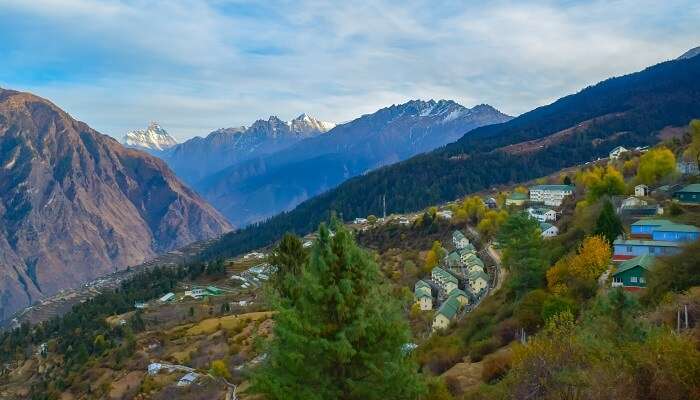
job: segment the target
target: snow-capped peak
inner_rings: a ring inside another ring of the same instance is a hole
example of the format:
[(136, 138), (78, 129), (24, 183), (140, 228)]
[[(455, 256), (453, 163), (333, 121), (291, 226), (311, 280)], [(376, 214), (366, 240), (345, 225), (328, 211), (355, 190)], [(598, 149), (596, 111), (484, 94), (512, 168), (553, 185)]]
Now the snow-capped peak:
[(289, 124), (293, 132), (304, 135), (316, 133), (324, 133), (334, 128), (337, 125), (331, 122), (321, 121), (310, 116), (305, 113), (303, 113), (289, 123)]
[(146, 130), (140, 129), (128, 132), (123, 139), (123, 144), (126, 146), (145, 150), (158, 151), (164, 151), (176, 145), (177, 141), (167, 133), (168, 132), (155, 122), (151, 122)]

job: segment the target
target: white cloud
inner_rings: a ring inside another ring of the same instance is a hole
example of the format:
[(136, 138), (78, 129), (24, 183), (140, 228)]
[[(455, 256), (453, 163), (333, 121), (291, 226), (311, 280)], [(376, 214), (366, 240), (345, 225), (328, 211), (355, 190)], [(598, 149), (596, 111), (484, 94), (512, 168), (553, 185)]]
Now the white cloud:
[[(289, 119), (304, 111), (327, 120), (344, 121), (411, 98), (452, 98), (468, 106), (486, 101), (507, 113), (518, 114), (610, 76), (624, 74), (673, 57), (700, 42), (696, 27), (700, 5), (687, 1), (654, 2), (625, 0), (610, 2), (441, 2), (424, 1), (404, 2), (378, 1), (329, 3), (316, 1), (250, 3), (242, 1), (142, 1), (42, 0), (30, 2), (12, 1), (0, 2), (0, 10), (22, 17), (11, 29), (51, 34), (51, 45), (37, 53), (37, 42), (14, 31), (20, 39), (6, 60), (13, 70), (29, 72), (0, 74), (0, 85), (36, 91), (98, 129), (116, 137), (155, 118), (181, 139), (221, 127), (247, 124), (273, 113)], [(43, 78), (43, 70), (57, 70), (56, 77)]]

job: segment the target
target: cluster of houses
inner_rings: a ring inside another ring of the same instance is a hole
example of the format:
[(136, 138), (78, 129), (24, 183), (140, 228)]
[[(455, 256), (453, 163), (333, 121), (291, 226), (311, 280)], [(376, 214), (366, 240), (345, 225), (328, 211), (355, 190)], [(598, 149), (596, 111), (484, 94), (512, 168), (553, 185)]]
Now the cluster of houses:
[[(230, 276), (231, 280), (239, 281), (241, 283), (241, 287), (245, 289), (258, 287), (262, 285), (262, 283), (268, 280), (276, 270), (276, 267), (268, 263), (262, 263), (251, 267), (239, 275), (235, 274)], [(308, 241), (309, 247), (312, 241)], [(307, 247), (305, 242), (303, 247)]]
[(638, 290), (646, 287), (646, 274), (652, 266), (656, 256), (676, 254), (681, 251), (684, 244), (700, 239), (700, 228), (691, 225), (675, 223), (664, 219), (641, 219), (630, 225), (630, 235), (626, 237), (620, 237), (613, 242), (613, 261), (619, 263), (613, 275), (612, 287), (622, 287), (628, 290)]
[(415, 297), (421, 310), (432, 310), (439, 301), (440, 305), (434, 317), (432, 326), (433, 330), (444, 329), (466, 305), (480, 300), (486, 293), (489, 283), (489, 277), (484, 268), (484, 263), (477, 255), (474, 247), (461, 231), (453, 231), (452, 240), (455, 250), (446, 255), (442, 261), (441, 266), (435, 266), (431, 272), (430, 279), (417, 281), (414, 288)]
[(559, 232), (558, 228), (552, 223), (557, 220), (558, 214), (554, 207), (560, 207), (565, 198), (573, 194), (574, 190), (574, 186), (570, 185), (554, 185), (537, 185), (530, 187), (527, 194), (519, 192), (512, 192), (506, 199), (506, 205), (513, 206), (523, 206), (527, 203), (532, 205), (525, 210), (529, 216), (539, 222), (543, 237), (547, 238), (557, 236)]

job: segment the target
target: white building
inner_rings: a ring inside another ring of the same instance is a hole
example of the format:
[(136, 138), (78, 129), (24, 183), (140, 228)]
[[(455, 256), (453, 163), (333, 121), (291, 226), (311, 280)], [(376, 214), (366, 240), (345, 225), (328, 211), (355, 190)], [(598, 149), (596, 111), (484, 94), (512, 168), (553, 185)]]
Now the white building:
[(648, 205), (647, 201), (638, 198), (634, 196), (629, 196), (631, 197), (628, 197), (622, 201), (620, 207), (624, 209), (625, 208), (644, 206)]
[(453, 216), (453, 214), (451, 210), (443, 210), (437, 212), (437, 216), (444, 219), (449, 220), (451, 220)]
[(469, 288), (474, 295), (476, 295), (480, 293), (488, 287), (488, 275), (482, 270), (471, 270), (468, 277), (469, 284)]
[(159, 300), (161, 302), (167, 302), (172, 300), (175, 298), (175, 294), (171, 292), (169, 292), (161, 297)]
[(529, 193), (529, 198), (531, 202), (543, 203), (548, 206), (561, 206), (563, 199), (567, 196), (572, 195), (574, 187), (570, 185), (537, 185), (530, 188)]
[(609, 153), (609, 157), (612, 161), (613, 160), (619, 159), (620, 156), (625, 153), (629, 151), (629, 150), (621, 146), (617, 146)]
[(641, 184), (636, 186), (635, 187), (635, 196), (640, 197), (644, 197), (649, 195), (649, 188), (647, 185)]
[(530, 217), (540, 222), (554, 221), (557, 219), (557, 215), (556, 211), (551, 209), (540, 207), (531, 207), (527, 209), (527, 211)]
[(364, 224), (368, 223), (368, 220), (365, 218), (355, 218), (354, 220), (354, 224)]
[(539, 224), (542, 232), (542, 237), (549, 238), (549, 237), (553, 237), (558, 235), (559, 231), (557, 227), (551, 224), (544, 222)]

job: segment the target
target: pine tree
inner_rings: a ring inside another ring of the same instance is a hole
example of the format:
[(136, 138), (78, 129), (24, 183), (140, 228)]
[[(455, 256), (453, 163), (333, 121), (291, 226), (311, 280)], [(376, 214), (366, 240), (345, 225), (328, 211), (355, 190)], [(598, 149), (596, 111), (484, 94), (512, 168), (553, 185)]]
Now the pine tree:
[(594, 233), (595, 234), (604, 236), (607, 241), (611, 245), (618, 236), (623, 233), (623, 229), (621, 221), (616, 214), (612, 203), (608, 200), (606, 200), (599, 216), (596, 222)]
[(255, 371), (253, 378), (253, 391), (263, 393), (269, 399), (302, 399), (306, 400), (345, 399), (415, 399), (422, 389), (414, 365), (403, 353), (402, 346), (409, 341), (409, 330), (397, 303), (383, 288), (378, 267), (370, 257), (356, 245), (350, 232), (337, 223), (332, 227), (336, 234), (331, 239), (328, 229), (322, 225), (308, 260), (296, 282), (300, 290), (295, 301), (275, 300), (275, 325), (273, 338), (269, 345), (267, 361)]
[(286, 298), (291, 299), (295, 297), (299, 289), (297, 280), (301, 275), (305, 264), (308, 259), (307, 251), (303, 248), (303, 244), (299, 238), (293, 234), (287, 233), (283, 237), (278, 245), (272, 252), (269, 258), (270, 264), (274, 266), (276, 270), (271, 280), (272, 287), (281, 298)]

